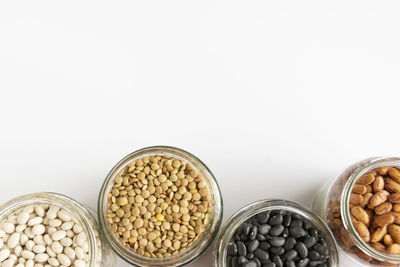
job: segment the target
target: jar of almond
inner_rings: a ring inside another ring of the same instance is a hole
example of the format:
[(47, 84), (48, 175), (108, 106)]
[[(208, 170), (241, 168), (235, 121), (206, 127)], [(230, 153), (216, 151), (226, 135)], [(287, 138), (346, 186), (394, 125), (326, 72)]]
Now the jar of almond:
[(175, 147), (155, 146), (139, 150), (123, 158), (109, 173), (102, 187), (98, 200), (99, 220), (106, 237), (114, 251), (126, 261), (136, 266), (183, 266), (194, 260), (205, 251), (212, 242), (216, 235), (220, 226), (222, 217), (222, 199), (216, 179), (206, 165), (193, 155)]
[(343, 252), (360, 266), (400, 266), (400, 158), (370, 158), (351, 165), (340, 173), (335, 180), (320, 191), (313, 201), (313, 211), (319, 214), (327, 222)]

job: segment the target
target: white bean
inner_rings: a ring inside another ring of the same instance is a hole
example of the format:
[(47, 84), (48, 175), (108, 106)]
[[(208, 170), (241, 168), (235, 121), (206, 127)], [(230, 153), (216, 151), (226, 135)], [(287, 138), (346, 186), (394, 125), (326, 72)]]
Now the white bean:
[(0, 253), (0, 262), (1, 262), (8, 258), (10, 254), (10, 250), (6, 248), (6, 249), (1, 250)]
[(19, 245), (15, 247), (13, 251), (14, 254), (18, 257), (19, 257), (22, 251), (22, 247)]
[(20, 240), (21, 234), (19, 233), (14, 233), (12, 234), (11, 235), (9, 239), (8, 238), (7, 246), (12, 249), (16, 247), (18, 244)]
[(78, 246), (83, 246), (86, 240), (86, 234), (83, 232), (82, 232), (78, 234), (76, 240)]
[(40, 253), (35, 256), (35, 261), (41, 263), (46, 262), (48, 260), (49, 256), (48, 254), (44, 253)]
[(29, 250), (24, 250), (21, 252), (21, 256), (26, 259), (28, 260), (30, 259), (34, 259), (35, 255), (34, 253)]
[(42, 217), (35, 217), (31, 218), (28, 222), (28, 226), (32, 226), (42, 223), (43, 219)]
[(53, 219), (49, 220), (49, 225), (53, 227), (59, 227), (62, 223), (62, 221), (58, 219)]
[(81, 231), (82, 233), (83, 227), (79, 224), (75, 224), (73, 227), (73, 231), (77, 234), (79, 234)]
[(47, 254), (51, 257), (56, 257), (56, 253), (52, 250), (50, 246), (47, 246), (46, 249)]
[(3, 247), (4, 243), (2, 239), (0, 239), (0, 249)]
[(84, 260), (85, 255), (84, 250), (83, 252), (82, 248), (78, 247), (75, 248), (75, 253), (77, 258), (82, 260), (83, 258)]
[(40, 253), (44, 253), (46, 251), (46, 247), (43, 245), (35, 245), (33, 248), (33, 252), (37, 254)]
[(59, 210), (59, 208), (54, 206), (50, 206), (49, 210), (47, 212), (46, 216), (50, 219), (55, 219), (57, 216), (57, 214)]
[(57, 241), (62, 239), (66, 237), (66, 232), (64, 230), (61, 230), (54, 232), (51, 237), (52, 237), (53, 240)]
[(59, 254), (58, 253), (57, 258), (62, 265), (66, 266), (70, 266), (71, 264), (71, 260), (64, 254)]
[(17, 218), (17, 223), (21, 225), (25, 225), (28, 222), (29, 218), (29, 213), (27, 212), (23, 212), (19, 214)]
[(6, 233), (10, 234), (14, 232), (15, 229), (15, 225), (11, 223), (7, 222), (5, 222), (2, 227), (2, 230)]
[(56, 253), (58, 254), (62, 253), (64, 248), (63, 247), (59, 242), (56, 241), (52, 243), (51, 246), (52, 250)]
[(44, 217), (45, 213), (44, 207), (40, 205), (35, 205), (34, 208), (35, 212), (37, 216)]
[(27, 235), (25, 234), (21, 234), (21, 238), (20, 239), (21, 245), (25, 245), (26, 243), (29, 239)]
[(27, 225), (25, 224), (21, 225), (17, 225), (15, 229), (16, 232), (22, 232), (26, 229)]
[(27, 260), (25, 264), (25, 267), (34, 267), (34, 261), (32, 260)]
[(6, 233), (2, 230), (2, 227), (0, 227), (1, 228), (0, 231), (0, 238), (4, 237)]
[(74, 222), (70, 221), (66, 222), (65, 222), (61, 225), (61, 229), (67, 231), (67, 230), (71, 230), (73, 228)]
[(64, 247), (68, 247), (72, 245), (73, 242), (71, 238), (66, 237), (66, 238), (61, 239), (60, 242)]
[(51, 238), (49, 234), (45, 234), (44, 236), (44, 240), (47, 245), (51, 245), (53, 241)]
[(71, 248), (71, 247), (68, 247), (64, 248), (64, 254), (70, 258), (72, 261), (75, 257), (75, 253), (74, 249)]
[(85, 267), (86, 266), (86, 262), (80, 259), (79, 259), (75, 261), (74, 264), (75, 267)]
[(27, 250), (31, 251), (35, 245), (35, 242), (32, 240), (30, 240), (26, 242), (25, 247)]
[(32, 229), (32, 233), (36, 235), (40, 235), (44, 234), (46, 229), (45, 230), (45, 226), (41, 224), (39, 224), (35, 225)]
[(62, 210), (58, 212), (58, 217), (62, 220), (66, 222), (71, 220), (71, 216), (67, 211), (63, 210)]
[(36, 235), (33, 240), (34, 241), (36, 245), (45, 245), (44, 239), (42, 235)]
[(48, 263), (52, 266), (59, 266), (59, 261), (55, 258), (50, 258), (48, 261)]
[(3, 263), (2, 261), (1, 267), (13, 267), (14, 263), (15, 262), (11, 259), (9, 259), (5, 260)]

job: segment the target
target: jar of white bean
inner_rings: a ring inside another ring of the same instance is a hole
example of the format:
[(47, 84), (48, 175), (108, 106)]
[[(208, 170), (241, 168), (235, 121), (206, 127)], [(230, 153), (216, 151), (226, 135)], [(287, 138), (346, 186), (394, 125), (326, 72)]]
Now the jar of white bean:
[(72, 199), (62, 195), (53, 193), (36, 193), (15, 198), (0, 206), (0, 267), (50, 267), (54, 266), (93, 267), (111, 267), (115, 265), (116, 257), (106, 242), (103, 242), (97, 222), (86, 208)]

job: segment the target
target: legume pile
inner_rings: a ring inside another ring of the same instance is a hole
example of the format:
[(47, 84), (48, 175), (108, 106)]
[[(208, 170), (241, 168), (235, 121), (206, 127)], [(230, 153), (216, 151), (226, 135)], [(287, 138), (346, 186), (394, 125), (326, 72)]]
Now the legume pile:
[(351, 195), (350, 202), (352, 221), (355, 228), (362, 239), (376, 249), (385, 252), (392, 254), (400, 254), (400, 172), (396, 167), (385, 166), (371, 171), (363, 175), (354, 186)]
[(87, 236), (82, 227), (74, 217), (67, 211), (58, 207), (46, 204), (38, 204), (25, 207), (17, 210), (0, 223), (0, 257), (1, 267), (34, 267), (65, 266), (86, 267), (89, 259), (89, 245), (87, 240)]
[(124, 246), (141, 255), (154, 258), (163, 258), (182, 252), (204, 233), (210, 221), (211, 215), (210, 199), (208, 190), (204, 183), (202, 178), (198, 171), (185, 161), (165, 155), (154, 155), (141, 158), (127, 165), (114, 180), (112, 188), (107, 197), (107, 218), (114, 232)]
[(227, 267), (284, 267), (300, 267), (311, 266), (324, 267), (329, 266), (329, 250), (320, 232), (307, 220), (300, 215), (283, 210), (274, 210), (260, 213), (254, 216), (239, 226), (228, 246)]

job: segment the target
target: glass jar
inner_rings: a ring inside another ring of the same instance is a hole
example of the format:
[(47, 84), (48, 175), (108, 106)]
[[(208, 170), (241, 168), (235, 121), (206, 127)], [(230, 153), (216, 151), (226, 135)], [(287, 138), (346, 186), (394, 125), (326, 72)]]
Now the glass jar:
[(243, 223), (255, 215), (262, 212), (270, 210), (283, 210), (295, 213), (300, 215), (307, 220), (320, 231), (329, 249), (330, 255), (330, 266), (333, 267), (339, 266), (339, 262), (337, 246), (334, 238), (328, 226), (317, 216), (300, 204), (289, 201), (277, 199), (266, 199), (268, 200), (263, 200), (252, 203), (244, 207), (234, 214), (225, 224), (220, 234), (214, 249), (214, 267), (224, 267), (228, 266), (226, 262), (227, 256), (227, 248), (237, 228)]
[(357, 232), (352, 222), (351, 207), (350, 200), (354, 186), (361, 176), (380, 167), (391, 166), (396, 167), (400, 167), (400, 158), (370, 158), (351, 165), (339, 174), (334, 181), (326, 185), (320, 191), (313, 199), (312, 210), (318, 214), (327, 222), (333, 233), (339, 246), (344, 252), (345, 255), (360, 266), (399, 266), (400, 262), (400, 256), (386, 253), (377, 250), (363, 240)]
[[(183, 266), (197, 259), (211, 244), (219, 230), (223, 213), (223, 208), (222, 199), (219, 187), (214, 176), (205, 164), (196, 157), (188, 152), (177, 148), (164, 146), (155, 146), (142, 149), (134, 152), (125, 157), (115, 165), (106, 178), (99, 195), (98, 206), (98, 210), (99, 220), (106, 237), (114, 251), (122, 258), (129, 263), (135, 266)], [(183, 251), (169, 257), (159, 258), (153, 258), (140, 255), (131, 250), (123, 245), (116, 234), (112, 230), (111, 225), (107, 220), (107, 197), (113, 184), (114, 179), (126, 166), (137, 159), (153, 155), (166, 155), (186, 162), (201, 175), (204, 183), (210, 195), (211, 218), (207, 228), (203, 234), (190, 246)]]
[(116, 261), (116, 256), (100, 234), (98, 225), (95, 219), (85, 207), (74, 200), (61, 194), (44, 192), (42, 193), (35, 193), (21, 196), (13, 199), (5, 203), (0, 206), (0, 222), (4, 220), (10, 214), (22, 208), (36, 204), (47, 204), (67, 210), (82, 226), (87, 235), (89, 246), (89, 267), (111, 267), (115, 265)]

